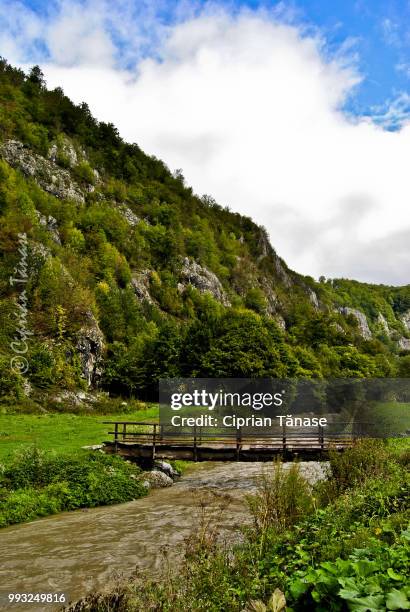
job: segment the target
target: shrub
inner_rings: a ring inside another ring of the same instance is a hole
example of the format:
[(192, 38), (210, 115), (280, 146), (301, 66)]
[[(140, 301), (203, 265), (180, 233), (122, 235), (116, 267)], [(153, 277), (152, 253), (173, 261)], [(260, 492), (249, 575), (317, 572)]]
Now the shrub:
[(274, 465), (273, 471), (264, 471), (259, 483), (257, 495), (247, 497), (256, 531), (259, 535), (271, 527), (278, 532), (283, 531), (313, 509), (313, 499), (310, 487), (305, 478), (301, 475), (298, 463), (294, 461), (289, 468), (284, 466), (279, 459)]
[(384, 440), (374, 439), (369, 438), (360, 440), (351, 448), (341, 452), (333, 450), (330, 453), (331, 478), (318, 486), (318, 491), (323, 501), (335, 499), (339, 494), (370, 477), (388, 476), (397, 470), (397, 463)]
[(50, 454), (35, 447), (28, 447), (16, 453), (6, 466), (0, 477), (0, 526), (21, 522), (65, 510), (126, 502), (140, 497), (147, 493), (139, 478), (140, 470), (137, 466), (127, 463), (118, 457), (112, 457), (101, 454), (86, 454), (78, 456), (66, 456)]

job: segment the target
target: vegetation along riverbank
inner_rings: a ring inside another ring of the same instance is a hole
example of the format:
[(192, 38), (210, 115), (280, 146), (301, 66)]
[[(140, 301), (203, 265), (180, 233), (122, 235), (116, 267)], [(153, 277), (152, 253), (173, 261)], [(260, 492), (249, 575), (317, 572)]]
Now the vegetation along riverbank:
[[(98, 445), (106, 438), (107, 426), (103, 421), (113, 419), (141, 420), (157, 418), (159, 407), (138, 402), (112, 402), (101, 405), (102, 415), (96, 406), (93, 412), (80, 410), (75, 414), (71, 412), (48, 412), (27, 414), (9, 409), (7, 413), (0, 415), (0, 527), (23, 522), (67, 510), (126, 502), (146, 495), (151, 486), (163, 486), (171, 484), (169, 476), (157, 473), (155, 480), (149, 473), (122, 459), (87, 450), (81, 447)], [(182, 463), (177, 461), (179, 471)], [(113, 411), (107, 413), (108, 406)], [(120, 406), (122, 413), (117, 412)]]
[(91, 595), (69, 608), (70, 612), (169, 610), (208, 612), (236, 611), (259, 612), (312, 610), (331, 611), (408, 610), (410, 606), (410, 591), (406, 577), (410, 557), (409, 505), (409, 447), (407, 441), (389, 442), (366, 440), (342, 454), (334, 454), (331, 458), (331, 476), (311, 488), (301, 475), (297, 463), (285, 471), (279, 462), (261, 482), (257, 494), (248, 498), (253, 524), (244, 530), (242, 542), (233, 548), (223, 545), (204, 514), (195, 532), (185, 543), (184, 559), (175, 573), (167, 565), (161, 580), (139, 575), (130, 580), (113, 585), (109, 593)]

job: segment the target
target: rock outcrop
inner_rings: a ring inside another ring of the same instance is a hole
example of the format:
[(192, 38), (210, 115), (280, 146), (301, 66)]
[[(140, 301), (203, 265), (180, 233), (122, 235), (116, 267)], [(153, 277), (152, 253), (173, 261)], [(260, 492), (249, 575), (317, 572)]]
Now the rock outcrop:
[(410, 310), (407, 311), (401, 315), (400, 319), (403, 324), (408, 331), (410, 331)]
[(230, 303), (217, 276), (212, 272), (194, 261), (190, 261), (186, 256), (183, 261), (183, 265), (180, 274), (180, 278), (181, 282), (177, 285), (180, 292), (183, 292), (188, 284), (192, 285), (202, 293), (210, 292), (214, 298), (220, 302), (225, 306), (230, 306)]
[(316, 292), (309, 288), (308, 290), (308, 294), (309, 300), (315, 309), (315, 310), (319, 310), (319, 301)]
[(354, 317), (357, 321), (360, 334), (364, 339), (368, 340), (372, 338), (372, 334), (369, 327), (366, 316), (360, 311), (356, 309), (348, 307), (343, 307), (339, 309), (339, 312), (345, 316), (349, 316), (350, 315)]
[(86, 382), (88, 387), (97, 387), (100, 381), (102, 373), (102, 363), (105, 346), (104, 337), (93, 314), (89, 311), (86, 324), (82, 327), (78, 333), (77, 338), (76, 348), (79, 354), (81, 363), (82, 375)]
[(141, 219), (128, 207), (124, 204), (123, 204), (118, 207), (119, 211), (124, 218), (131, 227), (134, 227), (140, 223)]
[(25, 147), (24, 144), (16, 140), (8, 140), (0, 146), (0, 156), (8, 162), (13, 167), (19, 170), (28, 177), (32, 177), (42, 189), (58, 198), (63, 199), (72, 200), (83, 205), (85, 201), (84, 194), (79, 186), (71, 177), (69, 171), (61, 168), (51, 161)]
[(377, 323), (383, 331), (389, 338), (391, 334), (391, 332), (388, 323), (386, 319), (383, 314), (379, 312), (377, 318)]
[(58, 143), (53, 143), (49, 150), (48, 154), (48, 158), (53, 162), (57, 162), (59, 156), (64, 158), (66, 162), (70, 167), (73, 167), (79, 162), (77, 152), (71, 141), (66, 137), (60, 137)]
[(138, 300), (142, 302), (146, 301), (147, 303), (152, 304), (154, 303), (149, 291), (149, 284), (150, 274), (151, 274), (150, 270), (144, 270), (138, 273), (134, 273), (131, 279), (131, 284), (133, 288), (135, 294)]
[(60, 245), (62, 245), (60, 235), (58, 229), (58, 225), (57, 221), (53, 216), (49, 215), (48, 216), (42, 215), (38, 210), (36, 212), (40, 225), (44, 227), (50, 234), (53, 241)]
[(410, 339), (403, 337), (401, 337), (397, 342), (398, 347), (400, 350), (409, 351), (410, 351)]

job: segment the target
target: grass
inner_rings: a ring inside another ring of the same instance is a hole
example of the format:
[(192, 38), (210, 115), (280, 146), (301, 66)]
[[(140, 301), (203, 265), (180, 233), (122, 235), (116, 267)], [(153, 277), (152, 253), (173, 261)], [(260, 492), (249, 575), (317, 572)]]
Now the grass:
[(72, 453), (78, 451), (83, 446), (99, 444), (110, 438), (107, 434), (109, 427), (103, 421), (125, 420), (130, 421), (152, 420), (156, 421), (158, 417), (158, 409), (156, 405), (148, 408), (132, 412), (112, 414), (82, 414), (60, 413), (32, 414), (0, 414), (0, 461), (5, 459), (18, 449), (32, 444), (44, 450), (54, 450), (59, 453)]
[(377, 427), (377, 431), (385, 435), (388, 433), (403, 433), (410, 428), (410, 403), (402, 403), (395, 401), (379, 403), (370, 408), (368, 416), (369, 420), (374, 423), (374, 427)]

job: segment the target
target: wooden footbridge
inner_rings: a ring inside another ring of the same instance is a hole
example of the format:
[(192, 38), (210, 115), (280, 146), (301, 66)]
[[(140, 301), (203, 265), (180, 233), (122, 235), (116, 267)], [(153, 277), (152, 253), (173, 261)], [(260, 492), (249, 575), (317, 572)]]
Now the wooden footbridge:
[[(211, 431), (198, 427), (193, 427), (175, 432), (175, 428), (154, 423), (123, 421), (109, 421), (104, 423), (112, 426), (108, 434), (114, 437), (104, 443), (104, 451), (110, 454), (115, 454), (138, 461), (152, 461), (156, 459), (203, 461), (269, 461), (279, 456), (289, 459), (295, 457), (314, 460), (326, 456), (330, 448), (341, 451), (351, 446), (359, 435), (353, 434), (351, 424), (338, 424), (338, 434), (320, 426), (303, 432), (284, 427), (267, 432), (258, 432), (238, 429), (231, 433), (226, 431), (220, 432)], [(357, 423), (354, 428), (357, 432)]]

